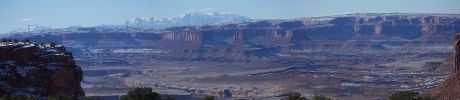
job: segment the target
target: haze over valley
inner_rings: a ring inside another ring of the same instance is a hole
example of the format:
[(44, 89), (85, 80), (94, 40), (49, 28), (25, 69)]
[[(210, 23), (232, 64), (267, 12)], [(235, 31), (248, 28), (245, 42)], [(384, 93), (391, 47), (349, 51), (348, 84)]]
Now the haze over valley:
[[(307, 16), (295, 18), (268, 18), (252, 17), (208, 8), (204, 10), (192, 11), (172, 17), (136, 17), (126, 20), (121, 24), (109, 24), (103, 23), (93, 26), (81, 26), (49, 27), (36, 24), (24, 26), (0, 35), (3, 40), (0, 45), (0, 65), (0, 81), (2, 88), (0, 94), (17, 95), (37, 94), (38, 96), (54, 94), (63, 87), (73, 87), (61, 90), (73, 97), (80, 96), (108, 99), (117, 99), (137, 87), (150, 87), (163, 98), (169, 96), (179, 100), (194, 100), (209, 96), (217, 100), (241, 99), (276, 100), (291, 98), (293, 93), (298, 93), (303, 97), (310, 99), (319, 96), (342, 100), (386, 100), (399, 91), (412, 91), (421, 95), (430, 95), (440, 100), (456, 99), (460, 96), (451, 95), (459, 92), (445, 91), (445, 87), (456, 87), (448, 84), (457, 82), (457, 63), (458, 56), (452, 51), (457, 47), (455, 38), (460, 32), (460, 14), (455, 11), (449, 12), (376, 12), (339, 13), (319, 16)], [(46, 79), (45, 75), (51, 77), (50, 83), (67, 85), (50, 86), (29, 81)], [(42, 74), (36, 73), (38, 69), (48, 73)], [(9, 77), (20, 77), (16, 81)], [(24, 85), (12, 85), (17, 83), (24, 83)], [(53, 69), (57, 65), (61, 70)], [(72, 80), (70, 83), (61, 80)], [(80, 81), (80, 84), (71, 84)]]

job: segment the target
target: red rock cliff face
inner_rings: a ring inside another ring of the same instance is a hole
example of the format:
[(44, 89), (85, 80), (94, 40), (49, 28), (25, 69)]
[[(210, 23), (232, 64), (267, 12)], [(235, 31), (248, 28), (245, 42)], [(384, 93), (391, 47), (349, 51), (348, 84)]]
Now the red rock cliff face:
[(454, 50), (453, 56), (454, 56), (453, 64), (454, 69), (454, 73), (450, 75), (447, 79), (432, 91), (431, 95), (437, 99), (438, 100), (460, 100), (460, 35), (456, 35), (455, 39)]
[[(330, 21), (331, 24), (338, 25), (342, 30), (347, 29), (353, 29), (351, 33), (355, 33), (349, 38), (360, 39), (382, 39), (394, 37), (398, 37), (408, 39), (425, 39), (438, 41), (447, 40), (451, 40), (455, 30), (449, 30), (451, 29), (460, 28), (458, 25), (459, 24), (459, 19), (454, 17), (454, 18), (443, 16), (431, 16), (421, 15), (417, 16), (413, 15), (377, 15), (373, 16), (359, 16), (339, 17), (334, 19)], [(438, 34), (447, 34), (445, 35), (436, 35)]]
[(158, 46), (164, 48), (195, 48), (199, 47), (202, 43), (203, 37), (201, 32), (199, 31), (180, 31), (178, 32), (166, 32), (162, 34), (162, 39), (159, 41)]
[[(460, 32), (460, 14), (445, 15), (441, 14), (350, 14), (352, 15), (334, 16), (329, 16), (314, 18), (305, 18), (289, 20), (264, 20), (247, 22), (213, 25), (176, 27), (145, 33), (141, 32), (99, 33), (95, 32), (81, 33), (74, 33), (55, 35), (41, 35), (26, 37), (32, 40), (41, 42), (62, 41), (76, 48), (74, 52), (78, 56), (78, 52), (82, 52), (86, 48), (106, 49), (129, 48), (151, 48), (165, 52), (153, 55), (160, 58), (175, 59), (215, 59), (219, 58), (232, 59), (253, 58), (261, 57), (268, 58), (277, 57), (276, 53), (288, 53), (293, 51), (306, 50), (314, 52), (348, 52), (377, 51), (386, 50), (388, 46), (405, 46), (409, 47), (436, 46), (448, 46), (452, 45), (452, 37), (456, 33)], [(259, 55), (255, 57), (252, 55)]]
[(59, 45), (55, 47), (45, 46), (39, 46), (34, 44), (24, 43), (6, 43), (2, 42), (0, 45), (0, 88), (0, 95), (11, 95), (34, 96), (42, 96), (55, 95), (58, 93), (63, 93), (75, 97), (84, 96), (84, 92), (80, 86), (80, 82), (82, 79), (82, 71), (80, 67), (76, 65), (71, 54), (65, 51), (65, 48)]

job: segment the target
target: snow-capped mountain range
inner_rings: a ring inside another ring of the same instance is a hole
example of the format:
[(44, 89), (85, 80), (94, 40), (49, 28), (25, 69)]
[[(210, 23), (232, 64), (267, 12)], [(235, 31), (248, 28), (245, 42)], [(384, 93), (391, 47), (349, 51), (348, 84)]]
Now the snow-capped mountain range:
[(242, 16), (234, 14), (227, 13), (211, 12), (190, 12), (178, 17), (162, 18), (135, 18), (125, 22), (125, 26), (139, 28), (150, 28), (157, 29), (169, 27), (182, 26), (190, 26), (201, 25), (214, 24), (233, 21), (243, 21), (250, 20), (250, 18), (245, 16)]
[[(177, 17), (163, 18), (135, 18), (127, 21), (126, 20), (124, 24), (120, 25), (101, 25), (95, 26), (93, 27), (116, 28), (124, 27), (127, 28), (150, 29), (160, 29), (169, 27), (186, 26), (206, 25), (211, 24), (215, 24), (234, 21), (247, 21), (251, 20), (249, 17), (238, 15), (237, 14), (225, 13), (210, 11), (197, 11), (193, 12), (190, 12)], [(56, 29), (49, 27), (37, 25), (28, 25), (10, 32), (8, 33), (21, 33), (25, 34), (25, 33), (29, 34), (36, 33), (46, 33), (53, 32), (61, 30), (66, 30), (66, 31), (79, 28), (84, 28), (81, 26), (72, 26), (65, 28), (58, 28)], [(3, 34), (1, 35), (5, 35), (7, 34)]]
[(11, 33), (16, 33), (31, 32), (38, 32), (47, 30), (51, 30), (52, 28), (44, 26), (36, 25), (28, 25), (24, 27), (21, 27), (21, 28), (11, 31)]

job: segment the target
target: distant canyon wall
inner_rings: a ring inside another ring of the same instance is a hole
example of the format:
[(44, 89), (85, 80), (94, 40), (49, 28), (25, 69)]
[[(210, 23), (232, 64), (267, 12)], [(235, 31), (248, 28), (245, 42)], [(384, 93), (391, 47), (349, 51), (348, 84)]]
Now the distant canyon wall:
[(182, 58), (204, 58), (242, 59), (279, 57), (280, 53), (301, 52), (354, 52), (386, 50), (390, 47), (398, 46), (413, 47), (440, 45), (450, 46), (452, 39), (451, 37), (460, 32), (460, 19), (459, 15), (350, 15), (350, 16), (307, 18), (291, 20), (269, 20), (202, 26), (193, 26), (175, 27), (155, 32), (114, 32), (110, 33), (96, 32), (40, 35), (29, 37), (24, 37), (36, 41), (50, 42), (54, 41), (62, 43), (75, 49), (78, 55), (84, 49), (92, 49), (97, 48), (108, 49), (131, 48), (149, 48), (162, 51), (162, 54), (155, 54), (155, 56), (163, 57)]

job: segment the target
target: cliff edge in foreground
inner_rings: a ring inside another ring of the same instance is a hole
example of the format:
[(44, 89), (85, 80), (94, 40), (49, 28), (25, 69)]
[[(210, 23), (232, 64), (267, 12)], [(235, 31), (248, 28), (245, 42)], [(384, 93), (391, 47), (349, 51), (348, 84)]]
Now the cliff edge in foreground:
[(454, 68), (454, 73), (450, 75), (447, 79), (433, 90), (431, 94), (434, 97), (438, 100), (460, 100), (460, 35), (456, 35), (455, 37), (455, 41), (453, 54), (454, 58), (453, 62)]
[(0, 44), (0, 96), (5, 95), (28, 96), (46, 96), (60, 94), (64, 94), (75, 97), (84, 96), (84, 92), (80, 86), (80, 82), (82, 79), (82, 72), (81, 67), (76, 66), (71, 53), (66, 51), (63, 46), (54, 44), (40, 44), (40, 45), (26, 41), (22, 42), (14, 41), (8, 41), (4, 39)]

